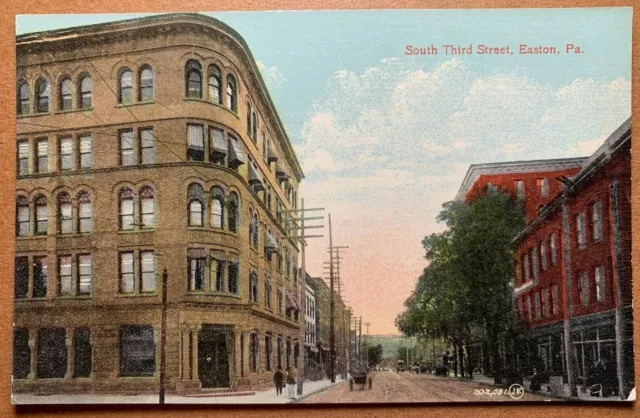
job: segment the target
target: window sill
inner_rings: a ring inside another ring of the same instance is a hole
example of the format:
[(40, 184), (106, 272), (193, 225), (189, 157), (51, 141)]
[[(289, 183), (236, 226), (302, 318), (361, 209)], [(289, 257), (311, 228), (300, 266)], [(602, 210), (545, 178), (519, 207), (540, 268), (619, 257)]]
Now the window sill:
[(135, 298), (139, 297), (148, 298), (157, 297), (158, 295), (157, 291), (155, 292), (144, 292), (122, 293), (120, 292), (115, 295), (115, 297), (122, 298)]
[(208, 292), (203, 290), (191, 290), (187, 292), (187, 296), (195, 296), (199, 297), (202, 296), (210, 298), (211, 297), (227, 297), (240, 300), (240, 295), (227, 292), (211, 291)]
[(128, 103), (119, 103), (114, 106), (116, 108), (125, 108), (138, 106), (151, 105), (155, 104), (156, 102), (155, 100), (152, 100), (148, 101), (139, 101)]
[(59, 295), (61, 296), (56, 296), (55, 300), (91, 300), (93, 299), (93, 295)]
[(61, 233), (55, 234), (56, 238), (78, 238), (90, 236), (92, 232), (83, 232), (81, 233), (64, 233), (66, 234)]
[(190, 102), (198, 102), (207, 104), (215, 107), (220, 108), (228, 112), (234, 116), (239, 119), (239, 116), (237, 112), (230, 109), (223, 104), (221, 104), (209, 101), (201, 98), (191, 97), (185, 97), (184, 96), (183, 101)]
[(17, 119), (33, 117), (46, 116), (51, 114), (51, 112), (34, 112), (36, 113), (31, 113), (23, 115), (17, 115)]
[(25, 298), (14, 298), (15, 302), (40, 302), (50, 300), (50, 298), (46, 297), (27, 297)]
[(23, 240), (25, 241), (31, 239), (46, 239), (47, 237), (47, 235), (30, 235), (28, 236), (17, 236), (15, 237), (17, 241), (21, 241)]
[(63, 110), (59, 110), (53, 113), (57, 114), (56, 115), (73, 113), (86, 112), (90, 112), (94, 110), (94, 106), (87, 108), (82, 108)]
[(118, 234), (122, 234), (124, 235), (138, 233), (143, 233), (154, 232), (157, 230), (154, 228), (145, 228), (143, 229), (121, 230), (118, 231)]

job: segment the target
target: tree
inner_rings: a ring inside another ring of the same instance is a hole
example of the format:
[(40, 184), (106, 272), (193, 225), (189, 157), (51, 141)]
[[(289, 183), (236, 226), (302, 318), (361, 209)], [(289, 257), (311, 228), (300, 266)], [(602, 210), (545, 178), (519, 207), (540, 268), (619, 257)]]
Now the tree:
[(382, 360), (384, 351), (382, 346), (383, 345), (379, 344), (378, 345), (370, 347), (368, 350), (368, 364), (373, 367), (374, 366), (378, 365)]
[[(405, 310), (396, 319), (396, 323), (402, 334), (447, 339), (453, 345), (458, 364), (462, 370), (462, 348), (469, 344), (473, 327), (483, 327), (486, 331), (490, 352), (494, 360), (499, 358), (499, 336), (507, 334), (512, 335), (515, 328), (512, 301), (513, 282), (515, 275), (515, 244), (513, 240), (525, 225), (520, 205), (508, 195), (498, 191), (491, 191), (471, 203), (445, 202), (437, 220), (447, 226), (446, 231), (428, 236), (422, 242), (425, 249), (425, 256), (429, 263), (417, 281), (415, 290), (405, 302)], [(500, 375), (500, 361), (493, 361), (494, 375)]]

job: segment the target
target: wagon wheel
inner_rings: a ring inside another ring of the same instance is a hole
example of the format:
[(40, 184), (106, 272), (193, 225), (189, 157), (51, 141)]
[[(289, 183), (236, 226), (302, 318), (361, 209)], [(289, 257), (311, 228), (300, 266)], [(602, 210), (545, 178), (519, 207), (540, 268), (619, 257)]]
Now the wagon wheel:
[(353, 379), (350, 379), (349, 382), (350, 391), (353, 391), (353, 383), (354, 385)]

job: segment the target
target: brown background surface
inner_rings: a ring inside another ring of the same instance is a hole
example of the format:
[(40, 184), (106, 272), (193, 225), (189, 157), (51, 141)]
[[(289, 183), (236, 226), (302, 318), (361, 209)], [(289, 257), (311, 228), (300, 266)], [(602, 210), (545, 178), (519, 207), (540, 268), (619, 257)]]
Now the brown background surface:
[[(23, 14), (158, 12), (248, 10), (345, 9), (373, 9), (396, 8), (402, 9), (443, 8), (599, 7), (614, 6), (634, 6), (632, 91), (633, 115), (640, 115), (639, 26), (640, 0), (614, 1), (529, 0), (525, 1), (491, 0), (466, 0), (453, 2), (445, 0), (397, 0), (391, 1), (335, 0), (271, 0), (217, 1), (193, 0), (182, 3), (172, 0), (110, 0), (102, 2), (91, 0), (0, 0), (0, 109), (0, 417), (11, 416), (38, 417), (56, 416), (143, 417), (259, 417), (264, 418), (309, 416), (314, 417), (383, 418), (436, 416), (441, 417), (458, 417), (463, 416), (525, 418), (540, 417), (579, 417), (594, 418), (640, 416), (640, 402), (620, 404), (608, 403), (573, 404), (456, 404), (329, 406), (282, 405), (278, 407), (214, 405), (202, 406), (110, 406), (84, 406), (14, 407), (11, 403), (11, 372), (13, 288), (15, 141), (15, 15)], [(632, 148), (633, 204), (633, 245), (634, 251), (633, 278), (640, 276), (640, 145)], [(635, 320), (636, 381), (640, 381), (640, 321)], [(634, 300), (640, 301), (640, 286), (635, 285)]]

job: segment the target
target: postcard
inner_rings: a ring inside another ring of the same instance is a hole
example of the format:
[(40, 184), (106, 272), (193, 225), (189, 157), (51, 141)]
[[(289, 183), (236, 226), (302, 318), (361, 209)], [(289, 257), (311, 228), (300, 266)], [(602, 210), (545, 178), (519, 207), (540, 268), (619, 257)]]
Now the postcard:
[(15, 250), (12, 398), (14, 404), (224, 403), (239, 404), (295, 403), (586, 402), (635, 400), (631, 259), (631, 8), (369, 10), (17, 16)]

